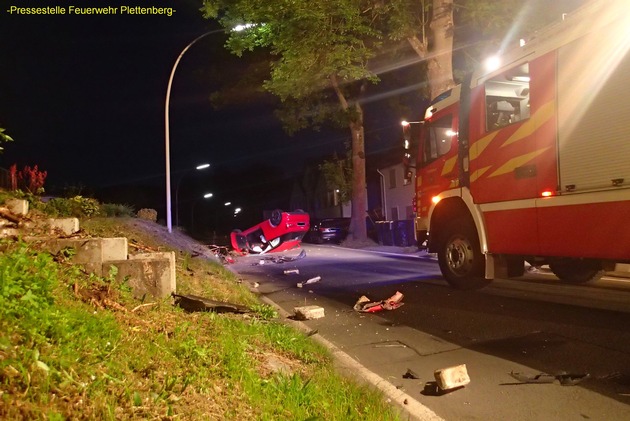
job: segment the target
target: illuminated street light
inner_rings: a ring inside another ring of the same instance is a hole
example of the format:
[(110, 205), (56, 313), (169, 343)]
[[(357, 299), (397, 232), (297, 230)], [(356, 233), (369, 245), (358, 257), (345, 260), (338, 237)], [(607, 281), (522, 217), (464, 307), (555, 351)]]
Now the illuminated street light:
[[(196, 203), (202, 198), (197, 198), (193, 203), (191, 207), (191, 230), (195, 229), (194, 228), (194, 212)], [(203, 199), (207, 199), (213, 197), (213, 193), (205, 193), (202, 197)]]
[[(172, 68), (167, 87), (165, 103), (165, 157), (166, 163), (165, 167), (166, 179), (166, 214), (167, 228), (169, 233), (172, 233), (171, 197), (171, 182), (170, 159), (170, 136), (169, 113), (170, 95), (175, 72), (179, 63), (186, 51), (203, 38), (211, 34), (220, 33), (225, 33), (224, 29), (215, 30), (209, 31), (199, 36), (189, 43), (181, 52), (177, 58)], [(236, 31), (242, 31), (255, 25), (252, 24), (237, 25), (233, 30)]]
[[(189, 169), (180, 177), (176, 186), (175, 196), (176, 218), (176, 226), (179, 226), (179, 221), (178, 214), (179, 216), (178, 194), (180, 185), (182, 180), (188, 171), (192, 171)], [(199, 165), (195, 167), (195, 170), (201, 170), (206, 169), (210, 167), (210, 163), (205, 163)]]

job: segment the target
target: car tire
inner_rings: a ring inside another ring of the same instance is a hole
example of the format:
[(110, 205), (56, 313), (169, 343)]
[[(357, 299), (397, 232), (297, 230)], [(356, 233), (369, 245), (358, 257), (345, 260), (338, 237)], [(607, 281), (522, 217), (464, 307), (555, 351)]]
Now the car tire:
[(276, 210), (273, 210), (270, 219), (269, 217), (269, 222), (272, 227), (276, 227), (281, 224), (282, 218), (282, 210), (278, 209), (274, 209)]

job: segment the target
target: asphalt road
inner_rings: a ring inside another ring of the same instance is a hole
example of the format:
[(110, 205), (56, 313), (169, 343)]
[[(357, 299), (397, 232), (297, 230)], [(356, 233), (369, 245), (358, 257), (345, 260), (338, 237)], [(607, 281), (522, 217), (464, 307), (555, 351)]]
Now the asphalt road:
[[(303, 244), (307, 257), (290, 262), (278, 263), (278, 257), (296, 257), (300, 250), (274, 255), (240, 257), (232, 268), (263, 295), (292, 315), (297, 306), (316, 305), (324, 308), (326, 317), (303, 322), (311, 329), (378, 376), (373, 382), (379, 383), (382, 379), (411, 398), (402, 406), (419, 419), (477, 420), (630, 420), (630, 282), (610, 279), (593, 286), (562, 285), (549, 273), (528, 275), (520, 280), (495, 280), (490, 286), (478, 291), (457, 291), (446, 285), (434, 260), (346, 249), (329, 245), (317, 246)], [(438, 396), (430, 393), (424, 386), (434, 380), (433, 370), (465, 363), (472, 382), (463, 388)], [(404, 293), (403, 306), (394, 310), (370, 314), (355, 312), (352, 307), (363, 294), (373, 301), (385, 300), (397, 291)], [(543, 373), (558, 376), (564, 373), (590, 376), (571, 386), (562, 386), (558, 380), (543, 384), (524, 384), (510, 374), (519, 373), (531, 377)], [(296, 285), (316, 276), (322, 277), (319, 281), (300, 288)], [(410, 368), (419, 378), (403, 378)], [(425, 412), (417, 410), (416, 401), (430, 410)], [(287, 269), (299, 269), (299, 274), (283, 274)]]

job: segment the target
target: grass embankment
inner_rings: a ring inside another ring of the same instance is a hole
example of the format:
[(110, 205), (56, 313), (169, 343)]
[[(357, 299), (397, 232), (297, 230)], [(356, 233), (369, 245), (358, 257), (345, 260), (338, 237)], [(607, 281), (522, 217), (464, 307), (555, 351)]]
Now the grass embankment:
[[(153, 302), (148, 299), (142, 304), (133, 299), (127, 287), (83, 272), (65, 261), (63, 256), (52, 256), (37, 251), (36, 246), (4, 241), (0, 258), (0, 419), (109, 419), (314, 420), (381, 420), (396, 419), (394, 412), (381, 396), (367, 387), (358, 385), (336, 374), (329, 354), (312, 340), (277, 320), (273, 309), (264, 305), (228, 271), (219, 264), (177, 252), (178, 292), (198, 295), (249, 307), (254, 311), (247, 315), (204, 313), (187, 313), (172, 305), (171, 298)], [(82, 227), (96, 236), (125, 236), (139, 248), (171, 250), (126, 219), (82, 220)]]

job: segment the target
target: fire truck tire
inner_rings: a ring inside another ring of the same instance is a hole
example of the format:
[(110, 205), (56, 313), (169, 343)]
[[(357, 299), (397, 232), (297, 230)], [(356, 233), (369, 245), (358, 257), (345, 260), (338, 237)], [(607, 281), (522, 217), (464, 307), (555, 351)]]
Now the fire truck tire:
[(278, 209), (274, 209), (276, 210), (273, 210), (270, 219), (269, 217), (269, 222), (272, 227), (276, 227), (281, 224), (282, 218), (282, 210)]
[(467, 290), (478, 289), (487, 285), (492, 281), (484, 279), (484, 259), (480, 249), (478, 238), (476, 231), (466, 220), (458, 220), (451, 224), (444, 233), (443, 241), (441, 241), (438, 252), (438, 260), (441, 271), (446, 281), (453, 287), (458, 289)]
[(604, 273), (604, 272), (599, 261), (593, 260), (587, 260), (564, 258), (549, 260), (549, 266), (552, 271), (562, 282), (576, 284), (582, 284), (597, 281)]

